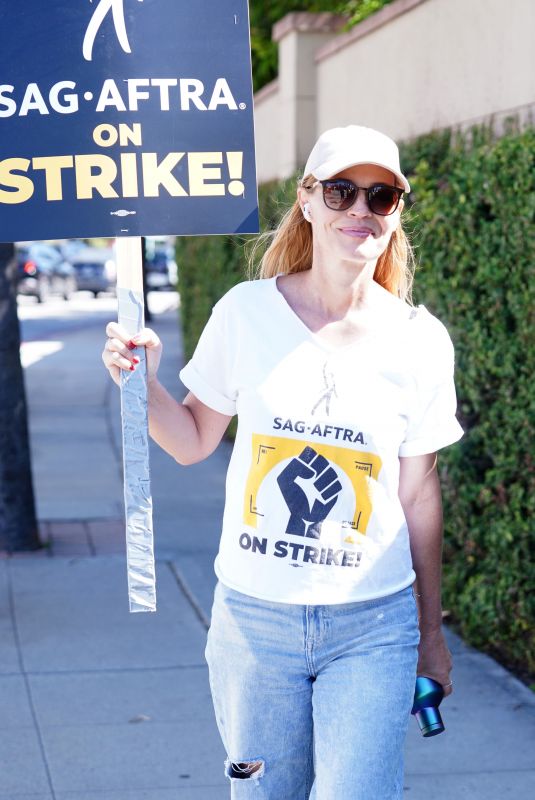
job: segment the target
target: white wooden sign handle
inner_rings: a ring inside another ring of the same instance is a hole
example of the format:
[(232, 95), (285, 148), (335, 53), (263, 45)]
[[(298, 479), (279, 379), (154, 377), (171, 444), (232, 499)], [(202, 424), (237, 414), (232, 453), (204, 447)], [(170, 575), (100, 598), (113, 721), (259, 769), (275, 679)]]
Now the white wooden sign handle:
[[(126, 547), (129, 602), (131, 612), (156, 611), (155, 569), (150, 480), (146, 365), (145, 348), (134, 351), (141, 361), (134, 371), (121, 373), (121, 401), (126, 529)], [(116, 244), (118, 313), (119, 322), (132, 337), (144, 327), (144, 303), (142, 273), (142, 249), (140, 237), (117, 237)]]

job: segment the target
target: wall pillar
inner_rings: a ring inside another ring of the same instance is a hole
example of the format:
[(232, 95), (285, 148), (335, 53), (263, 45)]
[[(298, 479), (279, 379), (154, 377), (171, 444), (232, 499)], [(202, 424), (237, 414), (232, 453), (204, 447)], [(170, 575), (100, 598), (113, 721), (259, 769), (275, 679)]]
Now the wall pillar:
[(278, 43), (279, 55), (279, 76), (278, 80), (279, 100), (279, 159), (278, 172), (280, 178), (288, 177), (297, 169), (303, 166), (319, 133), (317, 129), (317, 89), (315, 53), (342, 28), (346, 18), (331, 13), (315, 14), (303, 12), (289, 14), (273, 26), (272, 39)]

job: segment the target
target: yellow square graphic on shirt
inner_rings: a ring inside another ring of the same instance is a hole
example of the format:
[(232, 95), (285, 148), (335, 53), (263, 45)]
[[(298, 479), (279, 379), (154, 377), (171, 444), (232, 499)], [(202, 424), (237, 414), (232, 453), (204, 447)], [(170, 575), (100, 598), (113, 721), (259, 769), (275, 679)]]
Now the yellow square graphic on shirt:
[[(263, 482), (269, 473), (280, 463), (282, 468), (277, 480), (282, 493), (291, 485), (298, 486), (298, 479), (309, 479), (313, 481), (319, 496), (313, 507), (305, 512), (309, 525), (316, 519), (323, 519), (336, 502), (337, 494), (342, 490), (338, 470), (342, 470), (353, 490), (355, 502), (353, 519), (346, 521), (349, 538), (352, 530), (365, 535), (372, 510), (370, 480), (377, 480), (382, 464), (380, 457), (374, 454), (326, 444), (276, 436), (252, 434), (252, 460), (245, 491), (244, 504), (244, 523), (254, 528), (258, 527), (258, 519), (266, 514), (258, 505), (258, 495)], [(298, 487), (294, 491), (304, 500), (304, 492)], [(287, 532), (302, 533), (301, 529)]]

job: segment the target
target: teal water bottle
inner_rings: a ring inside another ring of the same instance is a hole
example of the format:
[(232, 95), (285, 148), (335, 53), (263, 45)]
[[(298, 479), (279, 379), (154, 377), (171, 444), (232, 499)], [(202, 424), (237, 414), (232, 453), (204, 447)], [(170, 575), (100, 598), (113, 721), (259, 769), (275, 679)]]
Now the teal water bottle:
[(442, 733), (445, 729), (438, 707), (444, 696), (444, 691), (442, 685), (430, 678), (423, 676), (417, 676), (416, 683), (414, 701), (413, 707), (411, 712), (416, 718), (423, 736), (430, 737)]

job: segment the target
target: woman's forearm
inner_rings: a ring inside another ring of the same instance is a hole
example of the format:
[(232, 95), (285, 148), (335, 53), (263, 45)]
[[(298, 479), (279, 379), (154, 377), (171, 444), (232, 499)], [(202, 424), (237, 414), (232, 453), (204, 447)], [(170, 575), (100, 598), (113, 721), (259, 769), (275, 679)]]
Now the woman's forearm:
[(149, 433), (152, 439), (179, 463), (184, 464), (194, 463), (202, 458), (200, 451), (200, 439), (195, 420), (191, 411), (188, 407), (177, 402), (158, 381), (154, 380), (149, 383), (148, 394), (148, 409)]
[(231, 418), (220, 413), (206, 406), (190, 392), (182, 404), (178, 403), (157, 380), (157, 373), (162, 351), (160, 339), (154, 331), (148, 328), (144, 329), (131, 340), (128, 332), (117, 323), (111, 321), (106, 327), (107, 339), (102, 356), (103, 361), (115, 383), (121, 385), (120, 371), (133, 370), (140, 361), (132, 352), (133, 347), (144, 347), (146, 354), (148, 397), (148, 415), (150, 436), (168, 453), (181, 464), (191, 464), (206, 458), (218, 445)]
[(441, 493), (439, 481), (435, 465), (421, 472), (418, 481), (414, 482), (409, 492), (406, 482), (400, 496), (408, 527), (413, 564), (416, 575), (416, 594), (421, 632), (425, 633), (440, 630), (442, 622), (441, 589), (443, 529)]
[(432, 508), (428, 509), (429, 513), (422, 514), (424, 509), (420, 508), (410, 510), (408, 522), (413, 566), (416, 576), (415, 592), (418, 609), (420, 632), (424, 633), (440, 630), (442, 622), (441, 585), (442, 563), (442, 519), (435, 517)]
[(193, 464), (209, 456), (219, 444), (232, 417), (218, 412), (202, 403), (197, 397), (189, 392), (182, 404), (178, 403), (154, 377), (148, 384), (148, 411), (150, 436), (181, 465)]

